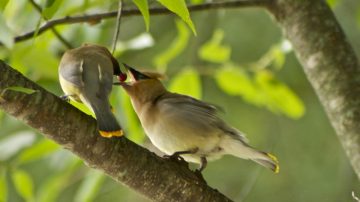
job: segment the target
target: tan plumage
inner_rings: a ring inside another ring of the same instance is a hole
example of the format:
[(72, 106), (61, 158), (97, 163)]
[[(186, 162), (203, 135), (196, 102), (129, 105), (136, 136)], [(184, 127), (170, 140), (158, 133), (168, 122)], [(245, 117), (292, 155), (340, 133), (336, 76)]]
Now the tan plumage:
[(59, 66), (59, 78), (61, 86), (66, 95), (75, 101), (84, 103), (87, 107), (93, 111), (97, 119), (100, 134), (105, 137), (122, 136), (123, 132), (115, 117), (111, 111), (111, 107), (108, 98), (112, 89), (113, 79), (113, 74), (117, 75), (121, 73), (119, 66), (116, 60), (106, 48), (101, 46), (86, 44), (81, 47), (69, 50), (64, 53)]
[(189, 154), (180, 155), (187, 161), (201, 164), (200, 171), (206, 166), (206, 160), (214, 160), (219, 158), (225, 154), (229, 154), (246, 159), (250, 159), (266, 167), (271, 169), (275, 172), (279, 171), (278, 163), (276, 159), (273, 155), (259, 151), (248, 145), (247, 141), (240, 131), (228, 125), (221, 119), (217, 115), (216, 107), (191, 97), (174, 93), (168, 92), (157, 78), (154, 78), (147, 74), (141, 73), (130, 67), (128, 67), (132, 80), (128, 83), (121, 84), (131, 98), (132, 103), (135, 110), (147, 135), (155, 146), (160, 150), (168, 155), (180, 152), (188, 151)]

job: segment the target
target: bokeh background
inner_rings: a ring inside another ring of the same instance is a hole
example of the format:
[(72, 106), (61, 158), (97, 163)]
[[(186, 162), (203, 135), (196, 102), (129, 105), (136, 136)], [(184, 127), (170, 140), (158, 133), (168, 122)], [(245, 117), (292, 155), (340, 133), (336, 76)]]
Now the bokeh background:
[[(150, 17), (150, 28), (147, 33), (142, 16), (122, 17), (119, 39), (115, 55), (120, 62), (125, 62), (132, 66), (162, 72), (168, 76), (163, 82), (171, 91), (188, 94), (219, 106), (224, 110), (220, 114), (226, 121), (246, 134), (253, 146), (274, 153), (280, 161), (280, 174), (275, 174), (252, 162), (228, 156), (209, 164), (203, 173), (208, 184), (236, 201), (256, 202), (261, 201), (325, 201), (330, 202), (353, 201), (352, 192), (360, 197), (360, 184), (315, 94), (293, 52), (290, 43), (281, 35), (281, 30), (265, 10), (258, 8), (232, 8), (228, 9), (193, 12), (191, 16), (197, 31), (197, 37), (176, 15), (159, 15)], [(51, 141), (46, 139), (37, 131), (0, 111), (0, 202), (38, 201), (42, 202), (85, 201), (148, 201), (144, 197), (97, 171), (89, 168), (78, 158)], [(0, 2), (0, 40), (3, 44), (0, 48), (0, 58), (40, 85), (57, 95), (62, 95), (57, 74), (58, 63), (66, 48), (50, 30), (29, 40), (14, 44), (11, 39), (15, 36), (37, 28), (43, 22), (40, 15), (28, 1), (12, 0)], [(97, 43), (110, 48), (115, 27), (115, 18), (96, 22), (57, 26), (57, 30), (76, 48), (85, 42)], [(117, 1), (87, 0), (42, 1), (34, 1), (45, 8), (48, 4), (46, 16), (53, 19), (73, 15), (99, 13), (117, 9)], [(360, 0), (332, 0), (328, 1), (354, 49), (360, 54)], [(124, 127), (129, 139), (147, 147), (151, 147), (133, 111), (128, 98), (121, 88), (114, 87), (111, 99), (118, 119)], [(132, 1), (125, 1), (125, 8), (136, 8)], [(88, 114), (89, 112), (82, 104), (72, 103)], [(161, 6), (155, 1), (149, 0), (150, 6)], [(194, 0), (187, 3), (201, 3), (201, 0)]]

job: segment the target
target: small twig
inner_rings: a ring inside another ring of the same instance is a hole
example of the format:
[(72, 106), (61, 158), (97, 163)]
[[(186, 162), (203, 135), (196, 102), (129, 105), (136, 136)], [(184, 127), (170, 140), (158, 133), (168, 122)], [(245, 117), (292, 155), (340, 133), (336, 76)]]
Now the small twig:
[(117, 15), (116, 28), (113, 39), (112, 49), (112, 53), (113, 55), (116, 49), (116, 44), (119, 36), (120, 30), (121, 15), (123, 7), (122, 2), (122, 0), (119, 0), (118, 10)]
[[(73, 48), (71, 44), (54, 28), (56, 27), (50, 27), (50, 28), (53, 33), (59, 40), (61, 42), (69, 49)], [(29, 0), (29, 1), (33, 6), (46, 21), (48, 21), (48, 19), (44, 16), (42, 14), (42, 8), (33, 0)], [(35, 34), (36, 30), (35, 30), (33, 35)], [(15, 41), (16, 43), (16, 39), (15, 37)]]
[[(189, 5), (188, 7), (189, 11), (201, 11), (215, 9), (231, 8), (248, 7), (265, 7), (270, 4), (273, 0), (241, 0), (237, 1), (217, 2), (206, 3), (197, 5)], [(58, 25), (67, 24), (73, 24), (75, 23), (100, 21), (104, 19), (116, 17), (118, 12), (115, 11), (110, 12), (80, 16), (69, 16), (62, 18), (47, 21), (46, 23), (37, 30), (39, 35), (49, 29)], [(153, 15), (168, 14), (172, 14), (172, 12), (165, 8), (161, 7), (155, 7), (149, 9), (150, 14)], [(26, 40), (33, 37), (36, 30), (34, 30), (21, 35), (14, 38), (14, 43)], [(140, 11), (137, 9), (123, 9), (121, 16), (128, 16), (141, 15)]]

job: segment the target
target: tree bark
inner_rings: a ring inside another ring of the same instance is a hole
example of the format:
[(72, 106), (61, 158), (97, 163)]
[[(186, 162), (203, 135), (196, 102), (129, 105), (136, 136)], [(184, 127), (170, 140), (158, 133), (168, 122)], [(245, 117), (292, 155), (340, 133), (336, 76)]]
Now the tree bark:
[[(9, 114), (38, 130), (48, 138), (53, 140), (78, 156), (85, 161), (88, 166), (94, 168), (101, 170), (115, 180), (121, 182), (149, 198), (155, 201), (177, 202), (180, 201), (232, 201), (216, 190), (206, 185), (206, 183), (189, 170), (187, 164), (172, 161), (161, 158), (141, 147), (123, 137), (107, 139), (100, 136), (97, 130), (96, 122), (92, 117), (85, 114), (77, 109), (23, 76), (0, 60), (0, 108)], [(10, 87), (22, 87), (36, 90), (33, 93), (23, 92)]]
[(278, 0), (269, 6), (269, 10), (275, 17), (282, 29), (285, 35), (292, 43), (296, 54), (303, 67), (308, 79), (312, 85), (326, 111), (331, 123), (334, 128), (345, 151), (358, 177), (360, 178), (360, 68), (357, 56), (345, 36), (333, 13), (324, 0)]

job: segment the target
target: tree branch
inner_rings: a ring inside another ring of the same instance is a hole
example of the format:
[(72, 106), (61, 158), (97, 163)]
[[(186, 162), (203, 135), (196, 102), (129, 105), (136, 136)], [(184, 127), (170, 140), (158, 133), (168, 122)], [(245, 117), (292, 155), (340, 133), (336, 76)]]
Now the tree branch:
[[(222, 194), (208, 186), (183, 164), (163, 159), (123, 137), (107, 139), (101, 137), (98, 133), (95, 120), (90, 116), (83, 113), (68, 103), (64, 102), (55, 95), (48, 92), (16, 71), (0, 60), (0, 108), (9, 114), (38, 130), (48, 138), (53, 140), (78, 156), (86, 162), (88, 166), (101, 170), (115, 180), (121, 182), (151, 199), (157, 201), (165, 201), (169, 202), (174, 201), (231, 201)], [(19, 86), (36, 90), (34, 93), (29, 94), (9, 89), (7, 87)]]
[(360, 178), (360, 73), (360, 67), (358, 59), (336, 19), (333, 13), (324, 0), (278, 0), (268, 8), (275, 17), (282, 28), (286, 36), (292, 43), (296, 54), (303, 67), (308, 79), (312, 85), (326, 111), (332, 125), (335, 129), (341, 143), (358, 177)]
[[(58, 25), (71, 24), (86, 22), (98, 22), (104, 19), (113, 18), (117, 16), (118, 11), (112, 11), (110, 12), (79, 16), (69, 16), (62, 18), (57, 19), (48, 21), (42, 26), (38, 30), (38, 35), (39, 35), (52, 28)], [(271, 0), (239, 0), (237, 1), (215, 2), (206, 3), (197, 5), (189, 5), (188, 7), (189, 11), (201, 11), (215, 9), (231, 8), (248, 7), (263, 7), (267, 5), (273, 1)], [(172, 12), (165, 8), (155, 7), (149, 9), (150, 15), (172, 14)], [(14, 38), (14, 42), (20, 42), (28, 39), (33, 37), (36, 30), (34, 30), (21, 35)], [(141, 15), (140, 11), (137, 9), (126, 9), (124, 8), (121, 14), (122, 17), (130, 16)]]

